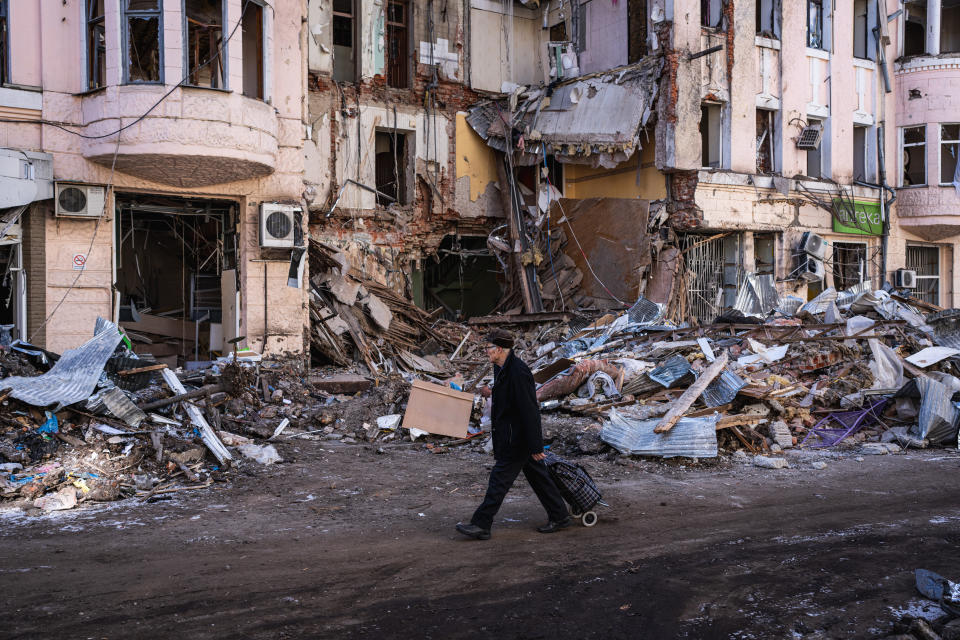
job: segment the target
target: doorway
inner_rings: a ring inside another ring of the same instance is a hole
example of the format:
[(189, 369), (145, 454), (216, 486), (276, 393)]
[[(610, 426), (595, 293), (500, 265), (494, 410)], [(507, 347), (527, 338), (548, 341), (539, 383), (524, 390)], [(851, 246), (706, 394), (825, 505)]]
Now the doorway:
[(225, 340), (236, 335), (236, 295), (237, 289), (235, 204), (229, 202), (192, 200), (146, 196), (118, 196), (116, 212), (116, 290), (119, 297), (119, 320), (138, 353), (149, 354), (171, 366), (180, 366), (190, 360), (208, 360), (225, 351)]

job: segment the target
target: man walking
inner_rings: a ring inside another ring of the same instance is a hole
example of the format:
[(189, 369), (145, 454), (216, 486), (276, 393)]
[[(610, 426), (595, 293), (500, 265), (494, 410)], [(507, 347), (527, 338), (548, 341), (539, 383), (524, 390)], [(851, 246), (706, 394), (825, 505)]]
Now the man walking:
[(495, 465), (491, 472), (485, 498), (472, 517), (470, 524), (456, 524), (457, 531), (474, 539), (489, 539), (493, 519), (517, 476), (522, 471), (548, 514), (548, 523), (536, 530), (542, 533), (552, 533), (570, 525), (570, 518), (567, 508), (545, 465), (540, 417), (534, 380), (530, 368), (513, 353), (513, 337), (505, 331), (495, 330), (486, 336), (488, 358), (494, 365), (491, 417)]

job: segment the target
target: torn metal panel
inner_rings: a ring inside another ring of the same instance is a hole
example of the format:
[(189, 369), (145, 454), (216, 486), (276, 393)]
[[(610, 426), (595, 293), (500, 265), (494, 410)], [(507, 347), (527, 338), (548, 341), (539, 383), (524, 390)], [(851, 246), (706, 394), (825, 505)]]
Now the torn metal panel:
[(716, 407), (721, 406), (733, 401), (740, 389), (746, 387), (748, 383), (728, 367), (724, 369), (718, 377), (706, 388), (701, 396), (705, 403), (709, 407)]
[(955, 440), (957, 435), (957, 411), (951, 400), (954, 391), (946, 385), (928, 377), (922, 377), (915, 380), (922, 399), (915, 433), (919, 438), (927, 439), (932, 443), (942, 443), (948, 441)]
[(777, 310), (784, 315), (791, 316), (795, 315), (804, 304), (804, 300), (796, 296), (786, 296), (781, 299), (781, 303)]
[(102, 319), (98, 319), (96, 332), (93, 338), (76, 349), (67, 350), (48, 373), (35, 377), (11, 377), (0, 381), (0, 388), (12, 389), (11, 397), (35, 406), (46, 406), (56, 403), (58, 408), (87, 399), (93, 393), (107, 360), (116, 348), (122, 337), (117, 326)]
[(122, 390), (116, 387), (104, 390), (98, 394), (102, 403), (112, 415), (135, 428), (139, 427), (140, 423), (147, 418), (146, 414), (131, 401)]
[(932, 340), (938, 345), (956, 349), (960, 349), (960, 309), (950, 309), (945, 311), (929, 314), (926, 318), (926, 322), (933, 330)]
[(689, 363), (683, 355), (675, 354), (666, 360), (657, 367), (646, 374), (652, 380), (660, 384), (665, 388), (669, 388), (690, 371), (691, 367)]
[(774, 310), (779, 308), (781, 304), (780, 295), (776, 288), (774, 278), (772, 274), (759, 275), (755, 273), (747, 273), (743, 285), (739, 288), (737, 298), (732, 308), (738, 310), (746, 316), (765, 317)]
[(698, 418), (682, 418), (669, 431), (657, 434), (654, 430), (661, 418), (647, 419), (643, 420), (633, 419), (614, 408), (610, 410), (608, 420), (604, 423), (600, 436), (603, 441), (609, 444), (625, 455), (642, 455), (662, 457), (666, 458), (680, 456), (699, 458), (716, 457), (718, 452), (716, 433), (717, 415)]
[[(222, 465), (233, 459), (232, 455), (219, 438), (216, 433), (208, 423), (199, 408), (191, 402), (183, 401), (182, 405), (186, 411), (191, 421), (200, 432), (202, 441)], [(173, 393), (179, 395), (186, 393), (186, 389), (174, 373), (168, 369), (162, 369), (161, 374), (164, 380)]]
[(822, 292), (812, 300), (802, 306), (800, 310), (813, 314), (824, 313), (831, 304), (836, 302), (838, 294), (835, 288), (831, 287)]
[(636, 300), (644, 274), (650, 264), (650, 238), (647, 232), (649, 204), (646, 200), (607, 198), (563, 199), (554, 201), (550, 212), (552, 228), (562, 228), (568, 233), (571, 227), (579, 243), (569, 242), (564, 253), (585, 276), (579, 286), (579, 292), (594, 299), (594, 306), (602, 308), (621, 307), (614, 297), (622, 301)]
[(904, 359), (908, 362), (921, 368), (925, 368), (946, 359), (960, 354), (960, 350), (946, 347), (928, 347)]
[(851, 304), (860, 296), (873, 290), (870, 280), (866, 280), (838, 293), (836, 303), (838, 307), (843, 307)]

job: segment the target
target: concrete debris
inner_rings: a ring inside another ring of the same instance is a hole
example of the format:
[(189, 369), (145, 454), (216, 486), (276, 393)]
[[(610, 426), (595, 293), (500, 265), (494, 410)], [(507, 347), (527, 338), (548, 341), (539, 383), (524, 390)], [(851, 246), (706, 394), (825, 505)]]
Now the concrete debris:
[(753, 460), (754, 466), (762, 468), (773, 469), (780, 469), (789, 468), (789, 465), (786, 459), (782, 458), (775, 458), (763, 456), (756, 456)]

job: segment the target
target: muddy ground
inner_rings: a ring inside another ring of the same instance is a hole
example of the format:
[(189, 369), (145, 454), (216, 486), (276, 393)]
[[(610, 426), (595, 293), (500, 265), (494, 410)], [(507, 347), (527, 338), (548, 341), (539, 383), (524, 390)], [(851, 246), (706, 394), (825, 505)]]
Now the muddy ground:
[(726, 456), (719, 462), (631, 462), (603, 456), (583, 458), (610, 502), (594, 528), (574, 527), (552, 536), (534, 532), (545, 516), (522, 479), (499, 514), (491, 541), (470, 541), (454, 533), (453, 524), (468, 517), (482, 495), (491, 458), (471, 449), (435, 455), (409, 445), (386, 448), (296, 439), (280, 445), (285, 464), (236, 471), (230, 484), (175, 495), (147, 505), (131, 500), (42, 516), (0, 509), (0, 637), (7, 638), (715, 638), (874, 638), (888, 634), (899, 614), (923, 604), (913, 587), (913, 570), (921, 566), (960, 579), (960, 500), (956, 486), (960, 464), (959, 452), (939, 450), (880, 456), (832, 455), (790, 452), (791, 469), (766, 471)]

